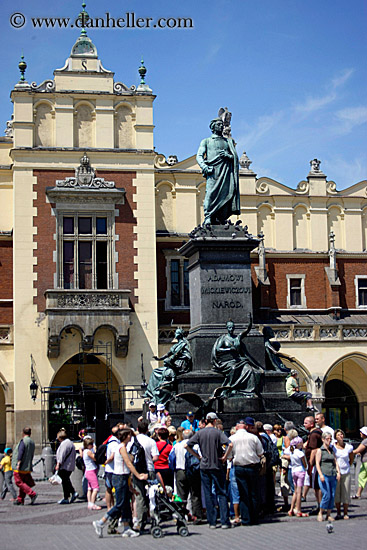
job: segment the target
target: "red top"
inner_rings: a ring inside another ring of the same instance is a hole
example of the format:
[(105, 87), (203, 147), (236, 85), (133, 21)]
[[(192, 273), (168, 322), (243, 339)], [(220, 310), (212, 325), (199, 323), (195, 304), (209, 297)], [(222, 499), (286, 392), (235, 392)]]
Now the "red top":
[(172, 445), (168, 442), (159, 440), (157, 443), (157, 447), (159, 452), (159, 456), (157, 461), (154, 464), (155, 469), (169, 469), (168, 458), (169, 454), (172, 449)]

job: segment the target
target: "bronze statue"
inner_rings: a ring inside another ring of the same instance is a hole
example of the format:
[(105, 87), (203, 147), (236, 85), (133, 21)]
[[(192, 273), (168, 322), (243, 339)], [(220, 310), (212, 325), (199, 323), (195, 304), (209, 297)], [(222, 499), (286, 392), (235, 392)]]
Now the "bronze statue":
[(177, 375), (186, 373), (190, 371), (192, 367), (192, 356), (189, 343), (185, 337), (183, 330), (179, 328), (175, 333), (175, 337), (177, 341), (164, 356), (160, 357), (154, 356), (153, 358), (158, 361), (164, 361), (164, 365), (153, 370), (149, 380), (145, 396), (157, 404), (162, 404), (166, 405), (174, 396), (175, 392), (175, 382)]
[(276, 341), (270, 342), (270, 339), (276, 338), (273, 329), (269, 326), (265, 326), (263, 329), (265, 352), (266, 370), (271, 370), (283, 372), (290, 373), (290, 369), (282, 362), (282, 357), (286, 358), (291, 361), (294, 359), (286, 356), (280, 352), (280, 343)]
[(264, 371), (260, 364), (257, 363), (255, 359), (250, 356), (243, 341), (244, 337), (250, 332), (252, 325), (252, 318), (249, 314), (249, 322), (247, 328), (237, 336), (233, 335), (235, 327), (232, 321), (227, 321), (227, 334), (220, 336), (215, 343), (212, 352), (212, 358), (213, 370), (224, 375), (223, 390), (220, 396), (226, 398), (233, 396), (240, 395), (247, 397), (256, 397), (259, 392), (262, 375)]
[(212, 132), (212, 136), (201, 141), (197, 154), (197, 161), (206, 179), (206, 190), (204, 202), (204, 220), (203, 225), (222, 224), (233, 214), (240, 214), (239, 175), (239, 163), (234, 141), (231, 137), (227, 138), (223, 136), (224, 123), (220, 117), (212, 120), (209, 126)]

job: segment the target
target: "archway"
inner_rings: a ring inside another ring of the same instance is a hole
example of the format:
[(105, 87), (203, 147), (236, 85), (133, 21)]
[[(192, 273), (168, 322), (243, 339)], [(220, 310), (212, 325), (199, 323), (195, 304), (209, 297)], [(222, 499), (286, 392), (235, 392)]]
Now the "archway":
[(334, 379), (327, 382), (325, 386), (325, 401), (323, 405), (323, 411), (325, 414), (327, 424), (333, 426), (334, 429), (342, 429), (348, 438), (353, 438), (358, 437), (360, 424), (359, 417), (359, 406), (357, 397), (351, 387), (346, 383), (341, 380)]
[(108, 431), (107, 422), (108, 414), (120, 411), (120, 398), (119, 385), (105, 354), (101, 351), (100, 353), (79, 353), (70, 358), (58, 371), (54, 378), (50, 387), (43, 389), (43, 400), (45, 408), (48, 412), (47, 419), (47, 426), (48, 440), (53, 442), (59, 429), (63, 426), (71, 438), (78, 440), (78, 432), (84, 427), (99, 439)]
[(358, 437), (360, 425), (366, 423), (365, 413), (367, 401), (367, 357), (364, 353), (358, 352), (354, 352), (342, 357), (335, 362), (326, 373), (324, 379), (324, 389), (325, 401), (323, 410), (326, 414), (327, 420), (333, 427), (340, 427), (347, 433), (349, 437)]

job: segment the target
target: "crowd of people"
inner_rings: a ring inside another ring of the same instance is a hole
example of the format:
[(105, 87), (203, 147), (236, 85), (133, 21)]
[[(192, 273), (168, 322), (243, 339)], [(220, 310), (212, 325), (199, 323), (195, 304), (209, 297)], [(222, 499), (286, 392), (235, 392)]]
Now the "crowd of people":
[[(196, 524), (207, 522), (210, 528), (228, 529), (240, 525), (257, 525), (264, 516), (280, 512), (299, 518), (315, 515), (318, 521), (341, 519), (348, 520), (350, 499), (359, 499), (367, 482), (367, 426), (360, 428), (361, 442), (356, 448), (344, 441), (345, 435), (342, 430), (327, 426), (322, 412), (304, 418), (304, 427), (308, 435), (301, 435), (291, 421), (281, 425), (263, 424), (251, 417), (240, 418), (226, 435), (222, 422), (215, 412), (208, 413), (205, 419), (196, 419), (193, 411), (189, 411), (179, 427), (174, 427), (168, 411), (152, 402), (146, 415), (139, 418), (135, 429), (128, 423), (118, 423), (98, 449), (92, 437), (84, 431), (80, 434), (82, 445), (80, 449), (68, 438), (65, 429), (58, 431), (55, 473), (63, 490), (63, 498), (57, 502), (62, 505), (74, 503), (78, 497), (70, 478), (76, 466), (83, 470), (83, 485), (86, 495), (88, 508), (93, 511), (101, 510), (97, 496), (102, 499), (100, 481), (102, 472), (105, 484), (105, 505), (102, 517), (92, 523), (99, 537), (103, 537), (105, 526), (109, 535), (121, 532), (123, 537), (136, 537), (143, 533), (149, 518), (149, 500), (146, 488), (149, 483), (159, 482), (165, 493), (180, 501), (186, 507), (188, 520)], [(0, 464), (4, 477), (1, 499), (10, 491), (14, 505), (23, 505), (28, 494), (33, 505), (37, 497), (31, 472), (35, 445), (31, 438), (31, 428), (25, 427), (22, 438), (13, 451), (8, 447)], [(357, 454), (362, 456), (357, 493), (351, 497), (351, 466)], [(310, 488), (315, 492), (316, 506), (309, 512), (302, 511)], [(278, 507), (276, 497), (278, 480), (283, 503)], [(335, 506), (337, 515), (331, 515)], [(13, 481), (19, 491), (17, 496)]]

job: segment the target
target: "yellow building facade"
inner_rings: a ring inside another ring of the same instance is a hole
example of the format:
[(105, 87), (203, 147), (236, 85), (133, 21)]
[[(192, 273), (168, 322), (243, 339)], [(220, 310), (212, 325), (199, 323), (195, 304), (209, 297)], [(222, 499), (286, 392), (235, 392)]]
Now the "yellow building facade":
[[(186, 265), (178, 250), (190, 231), (201, 222), (205, 183), (194, 156), (180, 162), (174, 156), (166, 157), (154, 151), (153, 92), (144, 81), (145, 66), (140, 66), (141, 83), (136, 87), (114, 81), (114, 73), (104, 68), (92, 41), (82, 33), (62, 68), (54, 71), (53, 77), (39, 85), (22, 80), (10, 92), (15, 111), (0, 145), (0, 446), (15, 444), (24, 425), (31, 425), (38, 446), (47, 441), (61, 425), (74, 426), (74, 436), (84, 424), (103, 423), (110, 414), (137, 409), (143, 404), (137, 388), (157, 364), (152, 358), (168, 349), (175, 326), (190, 325)], [(252, 234), (264, 234), (263, 247), (253, 254), (254, 312), (257, 325), (271, 324), (285, 354), (295, 358), (302, 384), (322, 402), (325, 396), (330, 400), (330, 415), (354, 432), (353, 422), (336, 403), (340, 393), (359, 423), (367, 422), (367, 250), (367, 180), (341, 191), (321, 171), (319, 161), (312, 161), (309, 175), (293, 189), (251, 171), (249, 158), (243, 153), (240, 172), (241, 218)], [(32, 380), (38, 387), (36, 399), (31, 399), (30, 384)], [(328, 398), (326, 384), (337, 380)]]

